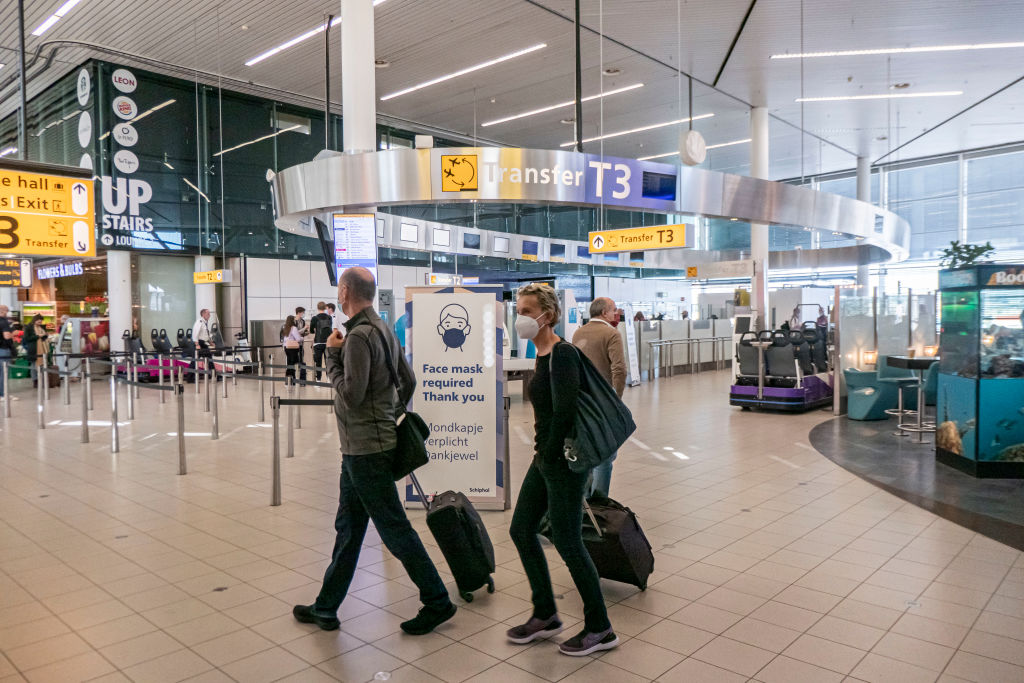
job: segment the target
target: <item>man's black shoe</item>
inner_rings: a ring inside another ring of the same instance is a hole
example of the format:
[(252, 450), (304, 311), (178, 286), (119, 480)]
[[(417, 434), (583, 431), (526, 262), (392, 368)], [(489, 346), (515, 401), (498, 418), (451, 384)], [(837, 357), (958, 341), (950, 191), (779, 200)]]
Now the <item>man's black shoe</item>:
[(457, 610), (454, 604), (450, 603), (444, 608), (422, 607), (419, 611), (416, 617), (400, 624), (401, 629), (408, 634), (413, 635), (424, 635), (431, 632), (438, 626), (453, 617)]
[(340, 621), (335, 617), (327, 617), (314, 614), (312, 605), (295, 605), (293, 608), (293, 615), (298, 622), (305, 623), (314, 623), (321, 629), (327, 631), (337, 630), (340, 625)]

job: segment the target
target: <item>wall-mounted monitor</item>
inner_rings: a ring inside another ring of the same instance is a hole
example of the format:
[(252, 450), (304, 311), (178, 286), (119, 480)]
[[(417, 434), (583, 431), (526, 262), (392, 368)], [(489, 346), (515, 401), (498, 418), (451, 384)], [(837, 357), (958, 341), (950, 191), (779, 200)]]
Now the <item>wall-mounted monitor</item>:
[(644, 171), (642, 179), (642, 198), (670, 201), (675, 201), (676, 197), (676, 175)]
[(416, 243), (418, 242), (419, 228), (418, 224), (406, 223), (402, 222), (400, 228), (400, 240), (403, 242)]
[(495, 236), (493, 243), (493, 250), (495, 253), (508, 254), (510, 249), (510, 238)]
[(434, 248), (440, 248), (447, 249), (451, 247), (451, 231), (447, 229), (434, 227), (432, 231), (432, 244)]
[(549, 246), (549, 260), (553, 262), (565, 262), (566, 250), (566, 244), (552, 243)]
[(382, 218), (378, 218), (376, 221), (376, 236), (382, 240), (385, 236), (385, 220)]
[(463, 233), (463, 248), (477, 250), (481, 249), (481, 235), (478, 233)]
[(588, 246), (582, 245), (577, 245), (577, 257), (581, 259), (587, 260), (591, 260), (591, 254)]
[(531, 240), (523, 240), (522, 245), (522, 253), (521, 255), (523, 260), (534, 261), (539, 261), (539, 242)]

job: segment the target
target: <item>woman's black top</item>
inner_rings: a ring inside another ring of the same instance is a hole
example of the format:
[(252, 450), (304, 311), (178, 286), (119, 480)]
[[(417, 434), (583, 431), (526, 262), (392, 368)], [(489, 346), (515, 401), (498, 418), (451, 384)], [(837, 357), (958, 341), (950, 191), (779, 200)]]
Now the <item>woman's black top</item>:
[(581, 363), (578, 351), (570, 344), (561, 340), (555, 344), (551, 354), (537, 357), (535, 373), (529, 388), (530, 399), (534, 409), (535, 419), (535, 457), (547, 462), (561, 461), (564, 457), (564, 439), (570, 435), (574, 423), (581, 380)]

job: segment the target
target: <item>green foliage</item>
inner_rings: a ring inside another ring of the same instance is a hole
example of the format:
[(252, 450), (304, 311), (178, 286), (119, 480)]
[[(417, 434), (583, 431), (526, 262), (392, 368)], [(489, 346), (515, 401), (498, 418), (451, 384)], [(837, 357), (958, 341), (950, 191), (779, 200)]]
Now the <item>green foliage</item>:
[(951, 242), (949, 248), (943, 250), (940, 262), (942, 267), (950, 269), (956, 269), (972, 265), (995, 250), (991, 243), (987, 242), (983, 245), (963, 244), (956, 240)]

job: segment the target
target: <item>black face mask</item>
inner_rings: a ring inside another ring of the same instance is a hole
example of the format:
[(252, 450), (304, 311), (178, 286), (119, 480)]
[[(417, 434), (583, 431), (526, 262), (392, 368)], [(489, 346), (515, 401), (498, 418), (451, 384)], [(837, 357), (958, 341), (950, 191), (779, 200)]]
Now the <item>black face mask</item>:
[(454, 328), (445, 330), (442, 339), (447, 348), (453, 349), (457, 348), (461, 350), (461, 348), (465, 342), (466, 336), (463, 330)]

